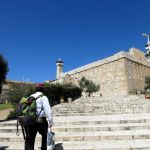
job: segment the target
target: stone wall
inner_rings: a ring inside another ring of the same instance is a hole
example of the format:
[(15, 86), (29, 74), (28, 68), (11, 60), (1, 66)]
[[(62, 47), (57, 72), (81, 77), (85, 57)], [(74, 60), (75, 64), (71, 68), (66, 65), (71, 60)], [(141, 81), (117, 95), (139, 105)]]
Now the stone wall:
[[(105, 59), (94, 62), (89, 64), (70, 71), (62, 74), (61, 82), (62, 81), (68, 81), (73, 83), (78, 84), (78, 80), (80, 80), (83, 76), (88, 79), (93, 81), (95, 83), (100, 85), (100, 91), (96, 94), (100, 96), (100, 93), (105, 96), (106, 95), (127, 95), (130, 91), (135, 90), (144, 90), (145, 82), (145, 76), (150, 76), (150, 64), (146, 59), (143, 52), (138, 49), (134, 48), (132, 48), (127, 52), (122, 51), (112, 56)], [(70, 79), (69, 81), (68, 77), (69, 75)], [(67, 80), (65, 80), (65, 77), (67, 77)]]
[(19, 84), (25, 83), (23, 84), (34, 84), (30, 82), (23, 82), (11, 80), (5, 80), (7, 81), (3, 84), (2, 88), (2, 92), (0, 96), (0, 103), (3, 103), (8, 102), (8, 97), (9, 99), (8, 94), (9, 90), (12, 88), (12, 84), (18, 83), (16, 84), (20, 83)]
[(3, 103), (8, 102), (8, 92), (10, 88), (10, 85), (6, 83), (4, 84), (3, 84), (2, 88), (2, 92), (0, 96), (0, 103)]

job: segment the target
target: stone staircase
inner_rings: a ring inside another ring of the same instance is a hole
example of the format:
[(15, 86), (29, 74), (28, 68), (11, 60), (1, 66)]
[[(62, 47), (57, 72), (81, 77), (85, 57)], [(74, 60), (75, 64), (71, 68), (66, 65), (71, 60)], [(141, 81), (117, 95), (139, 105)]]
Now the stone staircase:
[(56, 105), (53, 109), (53, 112), (55, 116), (70, 116), (93, 115), (101, 115), (124, 114), (130, 114), (143, 113), (150, 112), (150, 100), (144, 98), (144, 95), (139, 96), (133, 95), (134, 96), (115, 97), (98, 97), (86, 98), (82, 98), (72, 102), (71, 104), (65, 103), (60, 105)]
[[(56, 150), (119, 150), (150, 150), (150, 100), (145, 99), (143, 96), (128, 96), (124, 97), (109, 97), (105, 98), (103, 97), (81, 98), (77, 100), (70, 103), (66, 103), (57, 105), (53, 107), (54, 121), (53, 131), (55, 132), (55, 146)], [(22, 134), (20, 128), (20, 136), (16, 136), (16, 120), (0, 122), (0, 145), (8, 145), (10, 150), (24, 150), (24, 143)], [(38, 150), (40, 146), (41, 138), (39, 134), (38, 134), (36, 139), (35, 150)]]

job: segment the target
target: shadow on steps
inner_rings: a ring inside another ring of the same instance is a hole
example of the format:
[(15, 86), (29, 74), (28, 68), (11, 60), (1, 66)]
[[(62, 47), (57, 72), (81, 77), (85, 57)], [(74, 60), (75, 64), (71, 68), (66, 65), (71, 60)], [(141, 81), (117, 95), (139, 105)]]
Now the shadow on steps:
[(54, 145), (54, 150), (64, 150), (62, 144), (64, 143), (58, 143)]

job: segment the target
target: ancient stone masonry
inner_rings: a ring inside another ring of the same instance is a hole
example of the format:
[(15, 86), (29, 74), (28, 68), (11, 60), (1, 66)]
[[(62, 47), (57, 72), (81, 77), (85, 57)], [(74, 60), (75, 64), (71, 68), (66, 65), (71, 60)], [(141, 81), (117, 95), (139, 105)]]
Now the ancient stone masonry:
[(9, 90), (13, 90), (10, 88), (12, 88), (12, 84), (24, 84), (22, 83), (27, 84), (34, 84), (30, 82), (24, 82), (12, 80), (5, 80), (7, 81), (3, 84), (2, 88), (2, 92), (0, 96), (0, 103), (3, 103), (8, 102), (8, 98), (9, 100), (8, 95)]
[(70, 82), (78, 85), (78, 80), (80, 80), (83, 76), (88, 79), (93, 81), (95, 83), (100, 85), (100, 90), (97, 94), (99, 95), (100, 93), (103, 95), (125, 95), (129, 94), (129, 92), (133, 90), (142, 91), (144, 90), (145, 82), (145, 76), (149, 76), (150, 74), (150, 64), (147, 60), (144, 53), (138, 49), (134, 48), (130, 48), (128, 52), (121, 51), (108, 58), (100, 60), (75, 69), (67, 72), (61, 73), (57, 81), (59, 82), (63, 82), (67, 83)]

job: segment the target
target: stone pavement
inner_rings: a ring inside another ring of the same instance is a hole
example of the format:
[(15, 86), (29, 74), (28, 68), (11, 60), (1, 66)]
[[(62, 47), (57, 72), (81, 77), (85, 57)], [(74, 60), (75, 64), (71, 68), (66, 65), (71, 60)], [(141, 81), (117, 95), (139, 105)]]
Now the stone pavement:
[[(148, 110), (150, 106), (150, 100), (146, 100), (142, 97), (134, 96), (126, 96), (128, 97), (112, 98), (100, 98), (96, 97), (90, 98), (81, 98), (75, 101), (70, 104), (61, 104), (53, 107), (54, 119), (54, 125), (52, 129), (55, 133), (55, 149), (58, 150), (121, 150), (150, 150), (150, 110)], [(8, 145), (10, 150), (24, 150), (24, 143), (22, 134), (20, 129), (20, 135), (16, 137), (16, 120), (0, 122), (0, 145)], [(39, 133), (36, 138), (35, 150), (39, 150), (41, 139)], [(112, 114), (112, 110), (114, 110)]]

